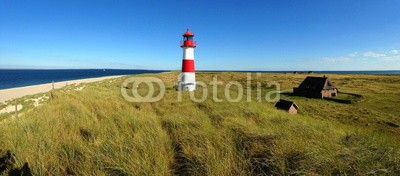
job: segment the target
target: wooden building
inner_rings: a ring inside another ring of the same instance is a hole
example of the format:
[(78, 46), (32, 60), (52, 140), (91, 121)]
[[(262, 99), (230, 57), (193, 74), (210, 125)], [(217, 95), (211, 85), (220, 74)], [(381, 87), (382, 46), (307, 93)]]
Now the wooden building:
[(300, 87), (295, 87), (293, 90), (294, 95), (316, 98), (333, 97), (337, 95), (338, 91), (338, 90), (329, 79), (328, 77), (313, 77), (309, 76), (298, 86)]
[(297, 114), (298, 110), (298, 108), (299, 108), (297, 104), (291, 101), (284, 100), (280, 99), (275, 105), (276, 108), (279, 109), (284, 110), (291, 114)]

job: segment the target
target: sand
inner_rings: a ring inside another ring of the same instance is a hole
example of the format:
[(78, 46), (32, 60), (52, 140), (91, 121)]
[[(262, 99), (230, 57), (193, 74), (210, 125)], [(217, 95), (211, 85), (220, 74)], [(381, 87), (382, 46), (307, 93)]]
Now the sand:
[[(0, 110), (0, 114), (6, 113), (15, 112), (15, 105), (9, 105), (4, 108)], [(23, 106), (19, 104), (17, 106), (17, 111), (20, 111), (21, 110)]]
[[(19, 98), (28, 95), (32, 95), (40, 93), (48, 92), (48, 91), (52, 90), (52, 83), (46, 83), (48, 84), (43, 84), (28, 86), (13, 88), (0, 90), (0, 101), (1, 103), (5, 103), (7, 101), (15, 98)], [(61, 88), (67, 85), (75, 84), (86, 83), (94, 82), (103, 80), (108, 79), (121, 77), (126, 75), (118, 75), (116, 76), (109, 76), (93, 78), (82, 79), (76, 80), (72, 80), (60, 82), (55, 82), (54, 85), (55, 89)]]

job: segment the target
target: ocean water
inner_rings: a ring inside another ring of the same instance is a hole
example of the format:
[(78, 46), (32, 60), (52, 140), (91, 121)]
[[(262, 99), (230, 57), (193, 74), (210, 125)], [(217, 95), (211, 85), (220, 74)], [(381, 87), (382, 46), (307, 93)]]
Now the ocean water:
[(30, 69), (0, 69), (0, 89), (4, 89), (40, 84), (51, 83), (52, 81), (56, 82), (63, 81), (98, 77), (118, 75), (127, 75), (149, 73), (156, 73), (165, 72), (162, 70), (132, 70), (100, 69), (56, 69), (52, 70)]

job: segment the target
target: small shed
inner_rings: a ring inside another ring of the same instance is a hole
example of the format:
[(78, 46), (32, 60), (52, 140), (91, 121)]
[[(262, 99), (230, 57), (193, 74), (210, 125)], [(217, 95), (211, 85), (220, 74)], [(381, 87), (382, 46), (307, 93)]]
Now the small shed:
[(276, 108), (279, 109), (284, 110), (291, 114), (297, 114), (299, 106), (298, 108), (298, 106), (295, 102), (291, 101), (285, 100), (280, 99), (275, 105)]

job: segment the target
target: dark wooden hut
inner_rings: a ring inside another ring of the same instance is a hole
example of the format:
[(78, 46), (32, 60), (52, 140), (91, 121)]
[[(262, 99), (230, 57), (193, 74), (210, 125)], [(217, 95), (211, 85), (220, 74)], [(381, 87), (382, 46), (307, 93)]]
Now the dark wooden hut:
[(283, 100), (282, 99), (278, 101), (275, 105), (276, 108), (279, 109), (284, 110), (290, 113), (291, 114), (296, 114), (298, 112), (298, 108), (299, 108), (297, 104), (291, 101)]
[(328, 77), (315, 77), (309, 76), (298, 86), (300, 87), (295, 87), (293, 90), (294, 95), (316, 98), (333, 97), (337, 95), (338, 91), (338, 90), (329, 79)]

